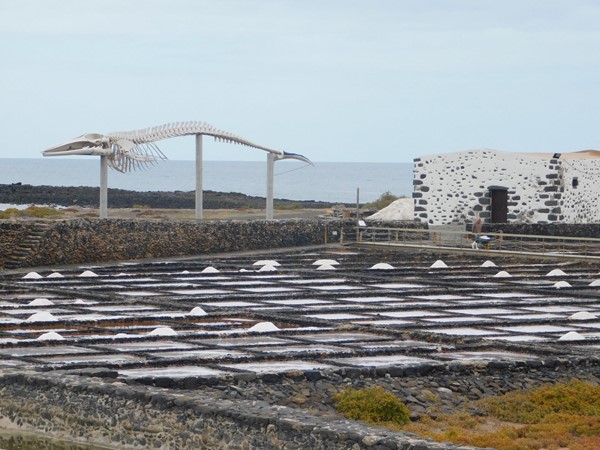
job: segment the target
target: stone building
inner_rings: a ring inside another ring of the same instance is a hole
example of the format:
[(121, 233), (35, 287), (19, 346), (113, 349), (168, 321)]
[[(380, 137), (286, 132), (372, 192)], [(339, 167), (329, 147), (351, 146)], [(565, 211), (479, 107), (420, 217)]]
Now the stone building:
[(414, 190), (415, 220), (433, 225), (440, 225), (456, 223), (472, 223), (477, 216), (489, 223), (589, 223), (600, 222), (600, 151), (594, 150), (560, 154), (542, 153), (511, 153), (487, 149), (475, 150), (426, 156), (414, 159)]

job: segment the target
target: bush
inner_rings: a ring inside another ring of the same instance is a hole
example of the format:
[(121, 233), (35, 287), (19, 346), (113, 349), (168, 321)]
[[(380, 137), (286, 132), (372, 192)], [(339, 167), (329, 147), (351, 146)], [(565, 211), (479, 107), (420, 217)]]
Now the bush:
[(7, 219), (14, 216), (17, 217), (28, 217), (43, 218), (53, 216), (60, 216), (64, 214), (62, 211), (49, 207), (31, 206), (23, 210), (19, 210), (15, 208), (10, 208), (4, 211), (0, 211), (0, 219)]
[(369, 203), (365, 205), (366, 208), (370, 208), (380, 210), (388, 206), (392, 203), (400, 198), (404, 198), (404, 196), (397, 196), (393, 194), (389, 191), (382, 193), (379, 198), (373, 202)]
[(335, 395), (334, 398), (335, 405), (339, 412), (348, 418), (363, 421), (372, 424), (392, 424), (402, 426), (410, 421), (410, 414), (408, 408), (401, 400), (391, 393), (378, 386), (365, 389), (347, 389), (342, 392)]

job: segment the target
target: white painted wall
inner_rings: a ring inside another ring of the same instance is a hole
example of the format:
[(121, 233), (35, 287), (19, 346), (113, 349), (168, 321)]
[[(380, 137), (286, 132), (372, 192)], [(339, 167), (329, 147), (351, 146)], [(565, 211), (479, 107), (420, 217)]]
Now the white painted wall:
[[(491, 216), (489, 186), (502, 186), (508, 188), (508, 221), (522, 223), (548, 223), (553, 222), (576, 223), (587, 223), (600, 222), (600, 159), (577, 159), (565, 155), (553, 160), (552, 156), (504, 152), (485, 149), (427, 156), (414, 160), (414, 186), (415, 220), (437, 225), (455, 223), (471, 223), (478, 214), (487, 222)], [(577, 177), (578, 185), (573, 187), (573, 177)]]

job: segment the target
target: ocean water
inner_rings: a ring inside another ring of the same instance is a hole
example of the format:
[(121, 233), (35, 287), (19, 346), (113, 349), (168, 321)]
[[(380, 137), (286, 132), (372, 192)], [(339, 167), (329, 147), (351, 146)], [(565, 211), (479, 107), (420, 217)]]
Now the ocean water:
[[(274, 198), (297, 200), (313, 200), (355, 204), (358, 187), (361, 203), (375, 200), (383, 193), (389, 191), (396, 195), (410, 196), (412, 192), (412, 163), (344, 163), (322, 162), (312, 166), (296, 161), (279, 161), (275, 163)], [(20, 183), (35, 185), (66, 186), (99, 186), (100, 158), (58, 158), (16, 159), (0, 158), (0, 184)], [(109, 169), (108, 182), (109, 187), (138, 191), (195, 191), (195, 161), (161, 161), (145, 170), (126, 173), (120, 173)], [(229, 161), (205, 161), (203, 172), (204, 190), (224, 192), (238, 192), (248, 195), (265, 197), (266, 193), (266, 162)]]

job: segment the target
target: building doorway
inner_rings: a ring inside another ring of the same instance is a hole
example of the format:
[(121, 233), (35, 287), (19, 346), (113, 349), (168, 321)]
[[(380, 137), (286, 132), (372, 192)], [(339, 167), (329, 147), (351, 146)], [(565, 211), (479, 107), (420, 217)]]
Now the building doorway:
[(508, 201), (507, 188), (498, 186), (493, 186), (489, 188), (491, 203), (491, 223), (506, 223), (508, 220)]

